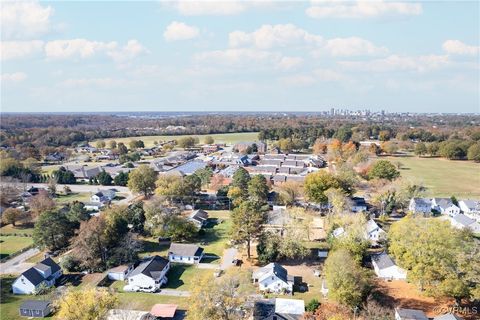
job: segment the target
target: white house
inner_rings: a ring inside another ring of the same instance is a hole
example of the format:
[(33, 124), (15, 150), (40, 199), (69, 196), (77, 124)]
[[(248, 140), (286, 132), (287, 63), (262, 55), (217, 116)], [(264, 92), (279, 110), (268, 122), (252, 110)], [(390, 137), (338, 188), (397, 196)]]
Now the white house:
[(459, 206), (461, 210), (464, 214), (470, 218), (475, 220), (480, 221), (480, 201), (474, 200), (460, 200), (459, 202)]
[(472, 219), (467, 216), (463, 214), (459, 214), (457, 215), (449, 218), (452, 225), (456, 228), (461, 229), (468, 228), (474, 233), (480, 233), (480, 224), (476, 220)]
[(292, 276), (289, 276), (287, 270), (277, 263), (272, 263), (260, 268), (253, 272), (252, 277), (254, 283), (258, 283), (260, 292), (261, 291), (279, 293), (292, 293), (294, 280)]
[(414, 309), (395, 308), (395, 320), (429, 320), (428, 318), (423, 311)]
[(451, 199), (447, 198), (433, 198), (432, 201), (432, 209), (436, 210), (442, 214), (448, 215), (452, 217), (460, 213), (460, 208), (454, 204), (453, 203)]
[(197, 227), (201, 228), (205, 226), (207, 222), (208, 218), (208, 214), (206, 211), (202, 210), (196, 210), (192, 212), (188, 219), (194, 223)]
[(354, 197), (350, 200), (352, 200), (351, 210), (356, 213), (359, 212), (363, 212), (367, 211), (367, 205), (365, 199), (361, 197)]
[(108, 279), (115, 281), (123, 281), (128, 278), (127, 277), (130, 272), (134, 270), (134, 266), (132, 265), (128, 266), (126, 265), (122, 265), (113, 268), (108, 271), (107, 275)]
[(90, 201), (96, 203), (104, 203), (112, 201), (115, 197), (116, 193), (114, 190), (110, 189), (106, 190), (100, 190), (96, 193), (94, 194), (90, 197)]
[(105, 206), (104, 203), (100, 202), (88, 202), (84, 204), (84, 206), (85, 210), (90, 211), (98, 211)]
[(175, 263), (196, 264), (200, 262), (203, 257), (204, 253), (204, 249), (194, 244), (171, 243), (170, 247), (168, 251), (168, 258), (170, 262)]
[(416, 213), (422, 213), (427, 214), (431, 213), (432, 207), (432, 203), (431, 199), (425, 198), (413, 198), (410, 200), (409, 207), (409, 211)]
[(62, 271), (58, 264), (50, 258), (46, 258), (46, 259), (38, 263), (34, 266), (24, 272), (13, 282), (12, 286), (12, 290), (14, 294), (33, 294), (42, 286), (50, 287), (54, 286), (56, 280), (62, 275)]
[(340, 227), (333, 230), (332, 234), (335, 238), (339, 238), (343, 236), (345, 233), (345, 229), (342, 227)]
[(378, 278), (394, 280), (406, 280), (407, 275), (407, 271), (397, 266), (389, 256), (385, 253), (380, 253), (382, 254), (372, 255), (372, 264), (374, 268), (376, 274)]
[(365, 229), (365, 235), (368, 240), (376, 242), (384, 238), (386, 234), (384, 230), (380, 228), (376, 222), (372, 219), (371, 219), (367, 221)]
[(124, 288), (125, 291), (138, 291), (155, 292), (164, 284), (168, 282), (167, 273), (170, 268), (170, 262), (165, 258), (158, 256), (154, 256), (140, 263), (127, 277), (127, 284)]

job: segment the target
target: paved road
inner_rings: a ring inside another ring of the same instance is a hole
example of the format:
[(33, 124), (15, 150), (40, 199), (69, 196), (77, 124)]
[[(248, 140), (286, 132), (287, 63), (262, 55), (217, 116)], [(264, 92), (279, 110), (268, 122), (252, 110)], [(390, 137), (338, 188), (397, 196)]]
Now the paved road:
[(156, 294), (168, 296), (184, 297), (188, 297), (190, 296), (190, 292), (189, 291), (185, 291), (169, 289), (161, 289), (161, 291), (156, 293)]
[(0, 274), (18, 274), (22, 273), (34, 265), (33, 263), (29, 263), (23, 262), (38, 253), (40, 249), (32, 248), (13, 258), (5, 262), (0, 264)]
[(235, 265), (232, 262), (235, 258), (237, 256), (238, 250), (235, 248), (229, 248), (225, 250), (224, 249), (224, 254), (223, 254), (221, 266), (220, 265), (221, 270), (225, 270)]

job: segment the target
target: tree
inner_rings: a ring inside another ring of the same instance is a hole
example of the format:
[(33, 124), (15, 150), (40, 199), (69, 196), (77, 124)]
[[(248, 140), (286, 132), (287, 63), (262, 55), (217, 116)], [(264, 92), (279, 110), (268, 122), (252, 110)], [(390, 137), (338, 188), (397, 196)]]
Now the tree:
[(247, 247), (247, 254), (249, 260), (251, 256), (251, 242), (256, 239), (261, 235), (263, 227), (262, 226), (264, 222), (264, 213), (254, 204), (250, 202), (242, 202), (238, 207), (233, 210), (232, 217), (232, 221), (233, 223), (231, 231), (233, 240), (239, 243), (245, 243)]
[(204, 139), (204, 143), (209, 145), (214, 143), (214, 140), (212, 136), (206, 136)]
[(427, 146), (422, 142), (418, 142), (415, 146), (415, 151), (414, 151), (416, 155), (421, 156), (422, 156), (428, 153)]
[(128, 187), (133, 191), (139, 193), (143, 193), (146, 198), (152, 193), (155, 188), (155, 182), (157, 174), (153, 169), (146, 165), (140, 165), (138, 168), (130, 172), (129, 176)]
[(108, 142), (109, 148), (112, 149), (112, 150), (117, 148), (117, 144), (115, 140), (112, 140)]
[(347, 195), (342, 189), (338, 188), (330, 188), (323, 193), (328, 197), (328, 202), (332, 207), (332, 209), (335, 214), (339, 214), (343, 213), (347, 210), (349, 209), (350, 202), (348, 197), (347, 196)]
[(317, 139), (314, 144), (312, 148), (313, 153), (317, 155), (322, 155), (327, 153), (328, 147), (326, 141), (319, 139)]
[(69, 204), (64, 208), (69, 210), (67, 211), (66, 212), (66, 216), (69, 221), (78, 227), (82, 221), (87, 221), (90, 217), (90, 216), (85, 208), (83, 203), (76, 201), (70, 204)]
[(21, 219), (23, 218), (24, 213), (20, 210), (16, 208), (7, 208), (2, 214), (1, 218), (3, 224), (13, 224), (11, 225), (15, 227), (15, 223)]
[(380, 160), (376, 162), (375, 162), (368, 172), (368, 177), (371, 179), (377, 178), (378, 179), (385, 179), (390, 181), (394, 180), (400, 176), (400, 173), (396, 168), (390, 161), (386, 160)]
[(341, 126), (336, 132), (333, 137), (343, 142), (345, 142), (349, 141), (352, 135), (352, 131), (350, 127), (348, 126)]
[(46, 192), (38, 192), (40, 193), (35, 196), (31, 197), (29, 204), (29, 207), (32, 212), (34, 217), (36, 217), (41, 214), (41, 213), (54, 208), (55, 206), (55, 202), (50, 198)]
[(459, 160), (464, 158), (467, 154), (467, 150), (464, 149), (461, 143), (461, 141), (457, 140), (451, 140), (447, 141), (444, 141), (440, 146), (439, 152), (441, 156), (451, 160)]
[(221, 174), (216, 174), (214, 175), (213, 175), (210, 181), (210, 188), (217, 191), (224, 186), (226, 182), (226, 178)]
[(220, 278), (216, 279), (209, 273), (202, 277), (198, 277), (193, 280), (190, 296), (188, 300), (189, 310), (187, 314), (186, 320), (202, 320), (206, 319), (217, 320), (233, 320), (248, 319), (249, 309), (246, 304), (251, 289), (249, 277), (245, 272), (228, 272)]
[(196, 142), (194, 137), (183, 137), (177, 140), (177, 142), (178, 146), (182, 148), (187, 149), (192, 147), (195, 145), (195, 141)]
[(307, 175), (304, 184), (305, 194), (309, 200), (318, 203), (322, 203), (324, 204), (328, 202), (328, 197), (324, 192), (331, 188), (344, 190), (346, 192), (350, 192), (350, 190), (345, 190), (347, 186), (343, 184), (341, 180), (336, 177), (332, 174), (325, 171), (316, 171), (318, 172), (311, 173)]
[(353, 258), (348, 251), (341, 249), (330, 252), (330, 253), (325, 263), (325, 276), (329, 290), (328, 294), (331, 299), (341, 304), (352, 307), (359, 306), (369, 291), (371, 278), (369, 272), (362, 268)]
[(281, 200), (284, 204), (289, 205), (293, 205), (303, 194), (303, 184), (299, 182), (293, 181), (288, 181), (284, 183), (283, 183), (277, 187), (280, 197)]
[(476, 142), (478, 143), (473, 144), (468, 148), (467, 157), (468, 160), (472, 160), (476, 162), (480, 162), (480, 143)]
[(251, 179), (248, 184), (248, 190), (249, 200), (255, 203), (260, 206), (265, 205), (267, 201), (269, 190), (265, 176), (261, 175), (254, 175)]
[(107, 314), (109, 310), (115, 307), (118, 303), (118, 298), (113, 292), (105, 289), (93, 288), (86, 288), (81, 290), (73, 289), (68, 290), (61, 298), (58, 304), (58, 311), (57, 315), (59, 319), (66, 320), (92, 320), (90, 319), (102, 320), (107, 319)]
[(248, 184), (251, 178), (249, 173), (248, 172), (248, 171), (241, 167), (235, 171), (235, 172), (232, 178), (232, 186), (240, 188), (242, 190), (247, 190), (248, 186)]
[(145, 228), (150, 234), (158, 236), (167, 230), (171, 219), (176, 216), (179, 216), (183, 210), (179, 206), (171, 205), (162, 197), (153, 197), (152, 199), (146, 202), (144, 206), (145, 224)]
[(211, 180), (213, 173), (212, 169), (209, 167), (205, 167), (207, 168), (204, 168), (196, 170), (194, 174), (198, 177), (199, 177), (201, 181), (201, 185), (206, 188), (209, 184)]
[(267, 263), (278, 261), (280, 253), (280, 247), (282, 240), (279, 234), (266, 231), (260, 234), (256, 248), (257, 255), (258, 261), (262, 264), (269, 264)]
[(312, 313), (316, 311), (320, 305), (320, 303), (317, 299), (313, 298), (306, 304), (305, 309), (308, 312), (312, 312)]
[(129, 173), (127, 172), (120, 171), (115, 177), (113, 180), (114, 184), (118, 186), (127, 186), (129, 178)]
[(52, 196), (54, 196), (56, 195), (57, 181), (54, 177), (50, 177), (48, 181), (47, 189), (49, 194)]
[(435, 156), (437, 155), (439, 150), (439, 146), (438, 142), (432, 142), (427, 145), (427, 151), (430, 156)]
[(128, 148), (125, 145), (125, 144), (121, 142), (117, 144), (118, 152), (120, 155), (125, 154), (129, 153), (128, 152)]
[(40, 214), (34, 228), (33, 237), (34, 243), (43, 249), (45, 248), (53, 251), (65, 248), (69, 243), (70, 238), (73, 236), (73, 230), (72, 225), (63, 212), (61, 211), (48, 210)]
[(96, 147), (100, 149), (101, 149), (105, 148), (106, 144), (105, 141), (101, 140), (100, 140), (96, 142)]
[(168, 223), (163, 231), (158, 234), (159, 236), (164, 237), (168, 237), (177, 242), (184, 241), (190, 241), (198, 234), (198, 229), (196, 225), (191, 221), (179, 215), (178, 216), (174, 216), (169, 219)]
[(132, 150), (140, 148), (144, 148), (144, 142), (141, 140), (131, 140), (129, 143), (129, 148)]
[(107, 185), (111, 185), (113, 180), (110, 174), (108, 173), (104, 170), (102, 170), (96, 177), (99, 183), (100, 184), (105, 186)]
[(143, 201), (139, 201), (134, 203), (129, 206), (127, 212), (126, 219), (129, 225), (131, 225), (131, 230), (134, 232), (142, 234), (144, 233), (144, 226), (146, 218), (145, 215), (145, 211), (143, 207)]
[(52, 176), (56, 179), (59, 184), (74, 184), (76, 183), (76, 179), (73, 172), (66, 169), (66, 168), (62, 166), (57, 170), (52, 171)]

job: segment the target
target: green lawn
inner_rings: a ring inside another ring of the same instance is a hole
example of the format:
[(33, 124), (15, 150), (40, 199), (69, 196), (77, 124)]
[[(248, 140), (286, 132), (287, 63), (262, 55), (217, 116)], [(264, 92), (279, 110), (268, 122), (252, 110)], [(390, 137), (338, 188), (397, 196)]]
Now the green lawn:
[[(90, 200), (90, 193), (86, 192), (88, 193), (72, 193), (68, 195), (65, 195), (61, 194), (56, 196), (55, 200), (57, 204), (65, 204), (70, 203), (74, 201), (85, 202), (89, 202)], [(63, 192), (63, 186), (58, 184), (57, 188), (57, 192), (59, 193)]]
[(422, 158), (411, 156), (405, 157), (385, 157), (394, 163), (399, 162), (403, 165), (400, 171), (402, 176), (406, 178), (421, 182), (427, 187), (427, 196), (448, 197), (454, 195), (459, 199), (469, 198), (480, 199), (480, 164), (468, 161), (455, 161), (438, 158)]
[(29, 245), (33, 244), (33, 239), (30, 237), (7, 236), (6, 236), (0, 236), (0, 258), (3, 258), (9, 256), (9, 255), (29, 246)]
[(14, 228), (14, 226), (10, 224), (8, 225), (4, 225), (4, 226), (0, 228), (0, 234), (29, 234), (29, 235), (33, 234), (33, 230), (34, 230), (32, 225), (24, 225), (16, 223), (18, 224)]
[(178, 309), (187, 310), (188, 304), (188, 299), (184, 297), (165, 296), (156, 294), (149, 293), (131, 292), (123, 292), (119, 293), (118, 292), (119, 304), (118, 308), (123, 309), (150, 311), (151, 307), (155, 304), (174, 304), (178, 305)]
[[(216, 143), (220, 143), (233, 144), (238, 142), (247, 141), (254, 141), (258, 140), (258, 132), (247, 132), (245, 133), (229, 133), (221, 134), (199, 135), (183, 135), (167, 136), (163, 135), (155, 136), (128, 137), (124, 138), (111, 138), (103, 139), (106, 141), (115, 140), (117, 143), (122, 142), (128, 146), (129, 141), (134, 139), (143, 141), (146, 147), (152, 147), (154, 141), (160, 141), (177, 140), (183, 137), (190, 136), (198, 137), (201, 144), (205, 136), (212, 136)], [(91, 145), (95, 145), (95, 141), (93, 141)]]
[(167, 274), (168, 282), (165, 288), (186, 291), (191, 290), (193, 279), (201, 277), (207, 274), (213, 274), (215, 270), (209, 269), (200, 269), (193, 265), (181, 264), (171, 264), (171, 267)]
[(1, 290), (0, 299), (0, 320), (8, 320), (27, 319), (19, 316), (19, 307), (23, 301), (28, 300), (42, 300), (47, 298), (44, 296), (18, 295), (14, 295), (11, 291), (11, 286), (16, 277), (14, 276), (7, 275), (0, 277), (0, 286)]

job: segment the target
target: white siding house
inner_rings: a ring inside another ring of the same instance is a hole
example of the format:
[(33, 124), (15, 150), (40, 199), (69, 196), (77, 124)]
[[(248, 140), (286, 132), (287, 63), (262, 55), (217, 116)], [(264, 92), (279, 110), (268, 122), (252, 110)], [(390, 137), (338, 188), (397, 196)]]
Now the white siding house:
[(409, 207), (409, 211), (416, 213), (422, 213), (427, 214), (431, 213), (432, 207), (432, 203), (431, 199), (425, 198), (413, 198), (410, 200)]
[(107, 275), (108, 279), (115, 281), (123, 281), (128, 278), (127, 277), (130, 272), (134, 269), (133, 265), (129, 266), (125, 265), (121, 265), (116, 267), (109, 270)]
[(271, 263), (267, 265), (258, 269), (252, 274), (252, 278), (254, 283), (258, 283), (260, 292), (261, 291), (279, 293), (293, 293), (293, 285), (294, 281), (293, 277), (289, 276), (287, 270), (277, 263)]
[(169, 261), (173, 263), (196, 264), (200, 262), (203, 257), (204, 253), (202, 248), (194, 244), (189, 244), (171, 243), (168, 253), (168, 257)]
[(467, 216), (472, 219), (474, 219), (478, 221), (476, 222), (480, 222), (480, 201), (474, 200), (460, 200), (459, 202), (459, 206), (462, 212)]
[(454, 204), (453, 203), (451, 199), (447, 198), (433, 198), (432, 201), (432, 209), (436, 210), (442, 214), (444, 214), (453, 217), (456, 215), (460, 213), (460, 208)]
[(468, 228), (474, 233), (480, 233), (480, 224), (476, 220), (472, 219), (467, 216), (463, 214), (459, 214), (453, 217), (449, 218), (451, 223), (453, 227), (460, 229)]
[(397, 266), (389, 256), (385, 253), (380, 254), (374, 255), (372, 257), (372, 264), (374, 268), (376, 274), (378, 278), (393, 280), (406, 280), (407, 276), (407, 271)]
[(144, 261), (137, 266), (127, 277), (127, 284), (124, 288), (125, 291), (141, 291), (154, 292), (158, 290), (162, 285), (167, 283), (169, 279), (165, 276), (170, 268), (170, 262), (166, 259), (158, 256), (154, 256)]
[(12, 286), (12, 290), (14, 294), (34, 294), (42, 286), (51, 287), (55, 285), (55, 281), (62, 275), (62, 270), (51, 258), (47, 258), (24, 272), (13, 282)]
[(384, 230), (380, 228), (376, 222), (371, 219), (367, 221), (366, 228), (366, 238), (371, 241), (376, 242), (383, 239), (384, 238), (386, 234)]

